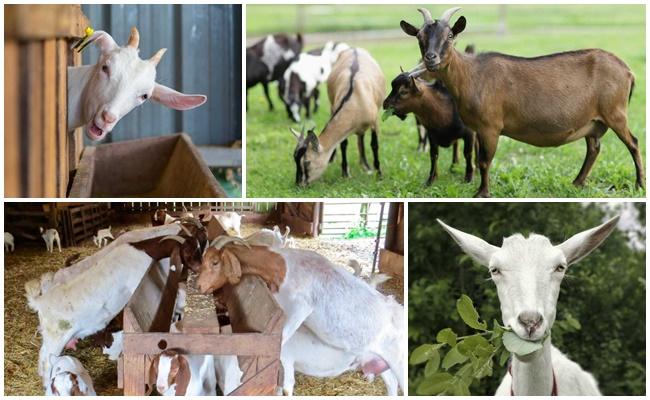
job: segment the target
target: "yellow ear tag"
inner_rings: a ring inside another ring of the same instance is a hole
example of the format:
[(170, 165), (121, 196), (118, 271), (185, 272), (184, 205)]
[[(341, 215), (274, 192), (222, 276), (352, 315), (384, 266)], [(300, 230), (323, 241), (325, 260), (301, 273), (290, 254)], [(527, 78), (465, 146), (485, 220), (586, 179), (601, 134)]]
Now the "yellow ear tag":
[(78, 52), (80, 52), (91, 42), (87, 42), (87, 40), (93, 35), (94, 31), (93, 27), (88, 26), (85, 30), (85, 36), (75, 43), (72, 48)]

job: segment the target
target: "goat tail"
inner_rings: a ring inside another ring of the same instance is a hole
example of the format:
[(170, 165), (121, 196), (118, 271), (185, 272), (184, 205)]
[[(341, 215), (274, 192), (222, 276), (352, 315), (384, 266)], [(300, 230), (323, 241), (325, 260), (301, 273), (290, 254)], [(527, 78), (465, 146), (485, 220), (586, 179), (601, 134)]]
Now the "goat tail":
[(628, 104), (630, 103), (633, 93), (635, 86), (635, 79), (633, 75), (632, 78), (629, 94), (628, 99)]

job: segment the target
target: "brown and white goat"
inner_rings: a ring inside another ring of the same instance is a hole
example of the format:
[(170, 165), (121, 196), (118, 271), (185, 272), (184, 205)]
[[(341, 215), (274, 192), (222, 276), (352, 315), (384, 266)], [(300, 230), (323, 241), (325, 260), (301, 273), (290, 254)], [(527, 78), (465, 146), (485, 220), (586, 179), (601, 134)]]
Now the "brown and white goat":
[(324, 173), (337, 146), (341, 145), (343, 177), (349, 176), (346, 153), (348, 135), (358, 134), (358, 145), (362, 167), (366, 170), (370, 170), (365, 155), (363, 136), (368, 127), (372, 131), (371, 147), (373, 151), (374, 167), (381, 176), (378, 148), (379, 127), (378, 116), (385, 93), (385, 82), (383, 74), (378, 64), (366, 50), (359, 48), (351, 48), (341, 53), (332, 70), (327, 82), (329, 99), (331, 106), (331, 116), (319, 137), (311, 129), (306, 136), (291, 129), (298, 141), (294, 154), (297, 169), (296, 178), (296, 185), (306, 185), (316, 180)]
[(482, 180), (477, 196), (489, 196), (489, 168), (496, 151), (499, 136), (504, 135), (525, 143), (542, 147), (556, 147), (585, 137), (587, 145), (586, 157), (579, 173), (573, 183), (577, 186), (583, 186), (600, 150), (600, 139), (610, 127), (631, 153), (636, 169), (636, 186), (644, 187), (644, 172), (638, 141), (632, 134), (627, 123), (627, 107), (634, 85), (634, 75), (627, 65), (612, 53), (599, 49), (589, 49), (557, 53), (531, 58), (517, 57), (493, 52), (469, 56), (461, 54), (453, 46), (455, 38), (465, 29), (466, 19), (462, 15), (453, 26), (449, 23), (452, 15), (461, 8), (457, 7), (446, 11), (435, 21), (427, 9), (418, 9), (424, 17), (424, 23), (420, 29), (404, 21), (400, 23), (402, 30), (409, 35), (417, 37), (423, 60), (421, 71), (435, 72), (449, 90), (456, 102), (463, 122), (477, 133), (479, 144), (479, 166)]
[(407, 73), (401, 73), (391, 83), (392, 91), (385, 100), (383, 106), (385, 110), (392, 109), (394, 114), (401, 119), (405, 119), (407, 114), (412, 113), (416, 116), (418, 122), (425, 127), (429, 139), (431, 168), (426, 184), (431, 185), (437, 177), (438, 146), (447, 147), (454, 145), (461, 138), (464, 142), (464, 155), (466, 163), (465, 182), (471, 182), (474, 170), (472, 156), (476, 141), (476, 136), (474, 132), (467, 128), (461, 119), (454, 101), (446, 88), (440, 81), (430, 84), (422, 80), (414, 78)]

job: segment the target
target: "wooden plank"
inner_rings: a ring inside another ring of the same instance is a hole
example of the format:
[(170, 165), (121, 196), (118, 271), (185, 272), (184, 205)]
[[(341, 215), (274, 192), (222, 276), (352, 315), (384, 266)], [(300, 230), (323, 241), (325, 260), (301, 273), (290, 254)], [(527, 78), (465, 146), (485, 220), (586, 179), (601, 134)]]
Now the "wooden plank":
[(84, 29), (91, 24), (81, 10), (81, 6), (72, 4), (47, 5), (41, 4), (38, 5), (22, 4), (20, 5), (5, 5), (4, 12), (5, 34), (5, 38), (18, 38), (21, 40), (34, 40), (67, 37), (68, 38), (84, 36)]
[(384, 273), (404, 277), (404, 256), (386, 249), (380, 249), (379, 260), (379, 270)]
[(269, 396), (277, 394), (278, 376), (280, 368), (280, 360), (275, 360), (263, 368), (253, 377), (246, 381), (230, 394), (232, 396), (251, 396), (264, 395)]
[(93, 183), (94, 182), (93, 178), (95, 174), (95, 161), (96, 147), (90, 147), (89, 145), (83, 153), (81, 160), (79, 164), (70, 190), (69, 197), (76, 198), (87, 198), (92, 197)]
[(124, 359), (122, 355), (119, 356), (117, 363), (117, 386), (120, 390), (124, 388)]
[(28, 75), (22, 79), (27, 79), (27, 93), (21, 94), (28, 97), (28, 109), (20, 112), (28, 112), (27, 117), (23, 119), (27, 122), (27, 127), (21, 127), (27, 135), (27, 153), (21, 152), (21, 157), (26, 158), (27, 170), (27, 184), (28, 186), (26, 195), (29, 197), (43, 197), (43, 156), (44, 152), (43, 145), (43, 85), (43, 71), (45, 63), (43, 57), (43, 43), (38, 41), (25, 44), (27, 59), (22, 68)]
[(56, 39), (48, 39), (43, 42), (43, 51), (45, 64), (43, 70), (44, 73), (43, 78), (43, 117), (44, 128), (42, 132), (44, 143), (43, 175), (44, 179), (44, 197), (57, 197), (57, 172), (56, 168), (57, 156), (57, 139), (56, 110), (57, 104), (56, 79), (57, 69), (61, 68), (56, 62)]
[(123, 379), (124, 395), (127, 396), (142, 396), (146, 393), (145, 386), (145, 368), (146, 370), (145, 356), (141, 354), (135, 354), (124, 352), (122, 357), (124, 361), (124, 375)]
[(280, 307), (275, 300), (264, 282), (258, 277), (251, 275), (244, 275), (239, 283), (234, 286), (229, 285), (224, 288), (227, 301), (231, 325), (234, 332), (268, 332), (269, 327), (277, 324), (278, 318), (282, 318), (283, 314)]
[(58, 67), (56, 71), (56, 100), (57, 104), (56, 111), (56, 123), (57, 173), (57, 197), (66, 197), (69, 174), (68, 149), (67, 114), (67, 58), (68, 48), (66, 40), (60, 39), (56, 43), (56, 64)]
[(279, 355), (281, 340), (281, 335), (277, 334), (245, 333), (216, 335), (212, 334), (141, 333), (133, 334), (125, 331), (123, 345), (124, 354), (156, 354), (163, 350), (159, 345), (163, 340), (165, 344), (164, 348), (181, 348), (192, 354), (233, 355), (250, 356), (267, 356), (271, 357)]
[(5, 39), (4, 52), (4, 163), (4, 184), (5, 196), (10, 197), (19, 197), (23, 195), (21, 187), (21, 173), (23, 170), (20, 165), (20, 141), (21, 137), (20, 126), (20, 101), (21, 97), (20, 84), (20, 63), (21, 61), (19, 47), (17, 41)]

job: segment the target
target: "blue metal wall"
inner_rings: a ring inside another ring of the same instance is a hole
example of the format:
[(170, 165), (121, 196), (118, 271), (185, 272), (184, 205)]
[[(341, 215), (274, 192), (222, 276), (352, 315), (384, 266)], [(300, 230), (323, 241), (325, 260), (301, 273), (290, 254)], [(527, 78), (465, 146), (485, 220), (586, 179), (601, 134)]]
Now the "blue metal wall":
[[(157, 68), (157, 81), (181, 92), (208, 95), (207, 103), (196, 109), (188, 111), (176, 111), (150, 101), (130, 113), (120, 121), (104, 143), (166, 134), (183, 131), (189, 134), (196, 145), (223, 145), (242, 138), (241, 109), (242, 66), (241, 5), (95, 5), (83, 4), (82, 9), (96, 30), (104, 30), (110, 33), (118, 44), (123, 46), (128, 39), (131, 26), (136, 26), (140, 33), (140, 54), (143, 59), (149, 58), (159, 49), (164, 47), (168, 49)], [(99, 55), (98, 50), (93, 46), (83, 51), (83, 64), (95, 64)]]

